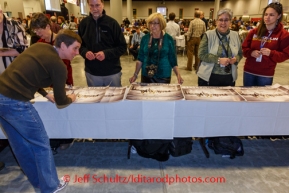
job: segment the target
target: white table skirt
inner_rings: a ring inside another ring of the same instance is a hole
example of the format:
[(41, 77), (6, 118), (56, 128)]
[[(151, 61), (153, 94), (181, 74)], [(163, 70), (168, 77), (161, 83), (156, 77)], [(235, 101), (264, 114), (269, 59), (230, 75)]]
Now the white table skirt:
[[(186, 137), (190, 136), (199, 137), (222, 136), (239, 136), (262, 135), (289, 135), (289, 102), (231, 102), (209, 101), (188, 101), (184, 100), (178, 101), (131, 101), (125, 100), (120, 102), (108, 103), (72, 104), (66, 108), (62, 109), (57, 109), (55, 105), (49, 102), (36, 102), (34, 105), (39, 114), (42, 119), (49, 137), (54, 138), (86, 138), (109, 139), (171, 139), (174, 137)], [(0, 129), (0, 138), (6, 138), (5, 136)]]

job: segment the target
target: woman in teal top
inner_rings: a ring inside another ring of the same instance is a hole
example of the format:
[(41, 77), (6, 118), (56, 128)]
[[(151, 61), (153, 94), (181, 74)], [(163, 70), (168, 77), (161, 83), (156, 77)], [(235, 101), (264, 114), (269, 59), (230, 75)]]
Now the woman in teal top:
[(142, 83), (170, 83), (171, 79), (171, 75), (172, 69), (176, 75), (179, 84), (183, 84), (183, 79), (182, 79), (178, 69), (177, 60), (173, 38), (168, 34), (163, 31), (166, 26), (166, 21), (160, 13), (153, 13), (148, 17), (147, 22), (151, 33), (145, 35), (142, 39), (140, 44), (140, 48), (136, 65), (136, 69), (134, 75), (129, 79), (130, 83), (134, 82), (137, 78), (140, 69), (142, 69), (141, 80)]

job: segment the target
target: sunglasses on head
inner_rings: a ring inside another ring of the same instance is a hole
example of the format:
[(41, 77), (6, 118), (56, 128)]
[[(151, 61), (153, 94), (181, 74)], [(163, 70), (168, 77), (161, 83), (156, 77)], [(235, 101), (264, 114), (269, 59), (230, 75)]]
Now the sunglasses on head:
[(271, 5), (277, 5), (281, 7), (282, 9), (282, 4), (281, 3), (276, 1), (277, 2), (273, 2), (268, 5), (268, 7)]

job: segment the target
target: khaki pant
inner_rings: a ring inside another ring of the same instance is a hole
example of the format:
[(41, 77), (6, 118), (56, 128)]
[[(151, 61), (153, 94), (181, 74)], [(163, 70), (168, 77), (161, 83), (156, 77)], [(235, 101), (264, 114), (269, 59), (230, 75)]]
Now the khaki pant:
[(198, 51), (201, 39), (200, 37), (191, 37), (189, 41), (187, 43), (187, 59), (188, 57), (187, 66), (187, 70), (192, 70), (193, 54), (195, 57), (194, 68), (196, 71), (196, 67), (197, 68), (200, 61), (198, 55)]

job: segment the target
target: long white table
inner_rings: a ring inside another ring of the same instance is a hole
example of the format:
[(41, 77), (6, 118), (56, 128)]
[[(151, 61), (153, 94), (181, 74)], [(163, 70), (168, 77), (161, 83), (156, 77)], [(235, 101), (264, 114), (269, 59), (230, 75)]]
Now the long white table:
[[(125, 100), (120, 102), (108, 103), (72, 104), (66, 108), (60, 110), (53, 104), (49, 102), (36, 102), (34, 105), (42, 119), (49, 137), (54, 138), (86, 138), (109, 139), (171, 139), (174, 137), (186, 137), (190, 136), (199, 137), (224, 136), (272, 135), (289, 135), (289, 102), (226, 102), (204, 101), (188, 101), (184, 100), (176, 101), (131, 101)], [(5, 137), (0, 128), (0, 139)]]

